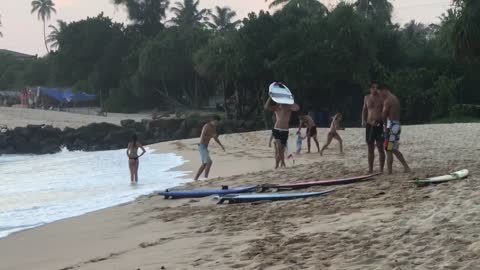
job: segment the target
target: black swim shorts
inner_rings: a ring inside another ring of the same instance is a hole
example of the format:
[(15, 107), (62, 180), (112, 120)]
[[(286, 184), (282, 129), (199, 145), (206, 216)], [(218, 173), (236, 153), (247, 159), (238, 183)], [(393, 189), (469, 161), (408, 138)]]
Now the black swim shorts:
[(275, 140), (280, 140), (281, 144), (285, 146), (287, 145), (287, 143), (289, 135), (289, 131), (287, 130), (272, 129), (272, 134)]
[(380, 123), (375, 124), (377, 125), (373, 125), (367, 124), (366, 127), (366, 140), (367, 144), (372, 144), (376, 142), (379, 142), (383, 144), (384, 140), (384, 129), (382, 124)]
[(309, 137), (313, 137), (317, 135), (317, 127), (315, 126), (312, 127), (307, 129), (307, 134)]

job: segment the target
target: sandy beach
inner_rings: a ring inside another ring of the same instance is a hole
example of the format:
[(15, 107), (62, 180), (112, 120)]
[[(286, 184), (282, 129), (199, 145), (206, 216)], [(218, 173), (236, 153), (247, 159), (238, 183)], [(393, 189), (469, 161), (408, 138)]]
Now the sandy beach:
[(140, 121), (143, 119), (151, 119), (151, 115), (145, 114), (132, 114), (108, 113), (107, 116), (100, 116), (89, 114), (88, 115), (86, 109), (84, 114), (55, 111), (36, 109), (30, 109), (7, 107), (0, 107), (0, 126), (6, 125), (8, 128), (23, 127), (30, 124), (39, 125), (45, 124), (63, 129), (64, 127), (77, 128), (92, 123), (96, 123), (105, 122), (120, 125), (120, 121), (126, 119), (131, 119), (136, 121)]
[[(394, 176), (381, 175), (367, 182), (335, 187), (336, 191), (328, 196), (303, 200), (256, 204), (219, 205), (211, 198), (179, 200), (165, 200), (157, 195), (143, 196), (134, 202), (14, 234), (0, 240), (1, 268), (7, 270), (134, 269), (148, 270), (159, 269), (424, 269), (480, 269), (480, 180), (480, 147), (476, 138), (480, 132), (480, 124), (404, 126), (401, 149), (415, 172), (403, 174), (397, 160), (394, 165)], [(269, 131), (224, 135), (220, 138), (227, 149), (226, 153), (213, 143), (211, 150), (214, 163), (210, 180), (187, 184), (184, 189), (218, 188), (223, 185), (237, 187), (269, 183), (299, 182), (366, 174), (367, 155), (363, 129), (348, 129), (341, 132), (345, 146), (345, 155), (338, 154), (338, 145), (334, 142), (321, 158), (318, 153), (304, 154), (295, 158), (295, 166), (290, 159), (285, 169), (273, 170), (272, 149), (268, 148)], [(196, 148), (198, 138), (152, 145), (158, 152), (175, 153), (189, 161), (178, 170), (194, 171), (199, 165), (199, 158)], [(419, 188), (408, 182), (416, 177), (442, 175), (464, 168), (470, 169), (471, 175), (468, 179), (434, 186)], [(319, 129), (319, 141), (324, 142), (328, 130)], [(294, 146), (294, 132), (291, 132), (290, 147)], [(306, 190), (309, 191), (326, 190), (325, 186)]]

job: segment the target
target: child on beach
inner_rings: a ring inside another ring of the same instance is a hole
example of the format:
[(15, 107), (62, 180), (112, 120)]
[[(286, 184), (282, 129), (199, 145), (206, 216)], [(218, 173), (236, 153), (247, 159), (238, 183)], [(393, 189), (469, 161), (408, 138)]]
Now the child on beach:
[(344, 128), (340, 128), (340, 123), (342, 120), (342, 115), (341, 113), (337, 113), (332, 119), (330, 130), (327, 136), (327, 141), (325, 145), (321, 148), (320, 155), (323, 155), (323, 151), (328, 147), (332, 140), (332, 139), (336, 139), (339, 143), (340, 153), (343, 154), (343, 144), (342, 139), (338, 133), (337, 130), (345, 130)]
[(301, 131), (297, 131), (297, 138), (296, 143), (297, 149), (296, 154), (299, 155), (302, 149), (302, 144), (303, 140), (307, 139), (306, 138), (306, 136), (302, 136)]

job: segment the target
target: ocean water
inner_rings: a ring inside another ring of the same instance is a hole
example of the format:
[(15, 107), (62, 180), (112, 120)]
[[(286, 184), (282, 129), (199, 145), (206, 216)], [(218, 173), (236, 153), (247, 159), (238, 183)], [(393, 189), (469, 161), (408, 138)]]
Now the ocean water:
[(147, 150), (146, 155), (141, 158), (139, 172), (139, 183), (131, 186), (127, 158), (124, 150), (93, 152), (69, 152), (65, 150), (56, 154), (48, 155), (14, 155), (0, 156), (0, 237), (4, 237), (14, 232), (38, 226), (58, 220), (75, 216), (131, 201), (140, 196), (182, 184), (190, 181), (183, 178), (188, 172), (169, 171), (185, 162), (181, 157), (174, 154), (154, 154), (152, 150)]

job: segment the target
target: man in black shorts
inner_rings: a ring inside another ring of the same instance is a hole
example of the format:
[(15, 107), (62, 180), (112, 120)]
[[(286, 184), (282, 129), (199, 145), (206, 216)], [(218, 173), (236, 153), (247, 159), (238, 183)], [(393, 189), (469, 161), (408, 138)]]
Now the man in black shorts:
[(311, 149), (311, 139), (313, 138), (314, 141), (317, 147), (318, 152), (320, 152), (319, 141), (318, 143), (317, 134), (317, 128), (315, 123), (312, 118), (308, 115), (302, 115), (298, 117), (300, 122), (299, 126), (299, 130), (297, 131), (301, 132), (302, 127), (305, 125), (307, 129), (307, 145), (308, 149), (307, 153), (310, 153)]
[(272, 129), (272, 134), (275, 140), (275, 168), (281, 167), (285, 167), (285, 148), (286, 148), (289, 135), (289, 124), (292, 111), (298, 111), (300, 107), (296, 104), (291, 105), (281, 104), (271, 105), (271, 97), (269, 97), (264, 107), (265, 110), (270, 111), (275, 113), (276, 119), (275, 125), (273, 131)]
[(380, 171), (382, 174), (384, 170), (385, 160), (385, 153), (383, 145), (384, 139), (383, 120), (382, 116), (383, 104), (383, 98), (379, 95), (378, 82), (372, 81), (370, 88), (370, 94), (364, 97), (364, 104), (362, 114), (362, 126), (366, 128), (366, 142), (368, 146), (368, 159), (369, 173), (373, 173), (373, 168), (375, 156), (375, 146), (376, 144), (379, 154), (380, 167)]

